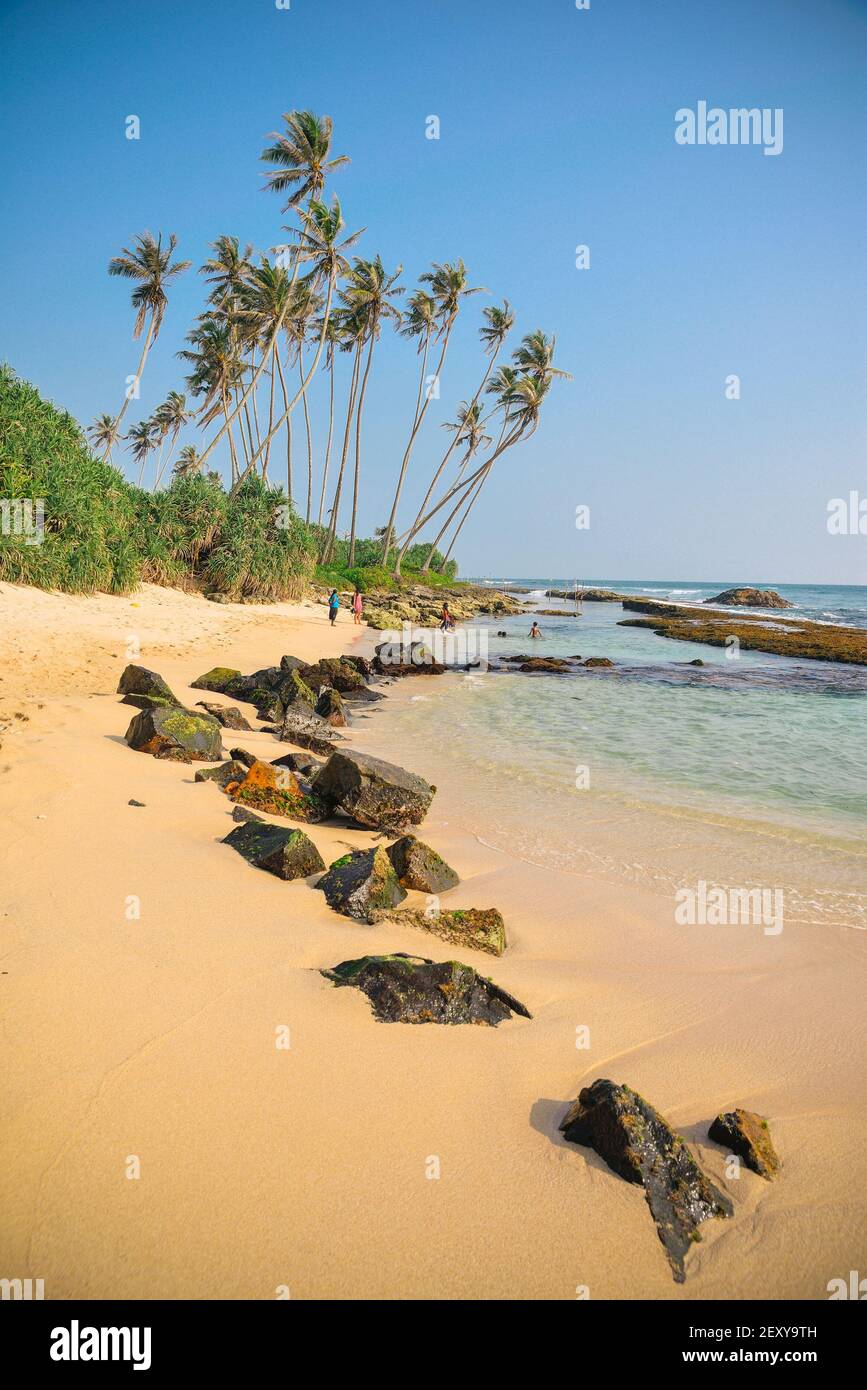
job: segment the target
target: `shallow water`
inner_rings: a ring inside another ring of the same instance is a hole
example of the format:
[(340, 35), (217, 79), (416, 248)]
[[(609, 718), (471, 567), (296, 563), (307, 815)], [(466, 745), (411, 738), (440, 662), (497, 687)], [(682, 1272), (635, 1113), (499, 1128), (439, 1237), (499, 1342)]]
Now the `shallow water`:
[[(864, 668), (801, 661), (750, 651), (731, 660), (722, 649), (656, 637), (650, 630), (617, 627), (624, 613), (618, 604), (585, 604), (582, 617), (539, 618), (545, 641), (528, 642), (529, 621), (523, 617), (486, 622), (491, 661), (510, 654), (608, 656), (616, 668), (563, 675), (531, 675), (492, 670), (480, 675), (410, 678), (394, 685), (382, 728), (393, 757), (425, 773), (440, 787), (436, 812), (530, 861), (647, 884), (666, 894), (698, 880), (738, 887), (784, 887), (787, 920), (867, 927), (867, 677)], [(704, 667), (684, 665), (698, 656)]]

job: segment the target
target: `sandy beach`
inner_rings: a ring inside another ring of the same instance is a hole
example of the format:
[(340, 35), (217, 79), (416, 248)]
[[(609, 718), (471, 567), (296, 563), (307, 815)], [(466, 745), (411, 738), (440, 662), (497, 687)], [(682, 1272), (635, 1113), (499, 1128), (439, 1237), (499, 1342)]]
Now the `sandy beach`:
[[(46, 1298), (431, 1299), (470, 1298), (625, 1299), (827, 1299), (827, 1281), (863, 1267), (867, 1224), (867, 1110), (863, 1099), (865, 935), (841, 930), (678, 927), (666, 899), (641, 889), (531, 865), (481, 844), (461, 814), (462, 767), (442, 783), (421, 833), (461, 874), (449, 905), (501, 908), (511, 944), (499, 961), (470, 950), (460, 956), (522, 1000), (534, 1015), (490, 1029), (381, 1025), (359, 991), (335, 991), (318, 970), (373, 951), (407, 951), (446, 961), (456, 953), (446, 942), (407, 927), (358, 925), (330, 911), (321, 892), (255, 870), (219, 841), (232, 828), (231, 805), (214, 784), (194, 784), (195, 769), (131, 752), (122, 738), (133, 712), (114, 692), (128, 660), (158, 670), (185, 703), (202, 697), (188, 683), (217, 663), (251, 671), (289, 654), (311, 659), (373, 644), (344, 614), (333, 631), (321, 605), (215, 605), (196, 595), (146, 586), (128, 598), (80, 598), (0, 585), (0, 795), (4, 822), (1, 981), (4, 1042), (0, 1265), (7, 1276), (44, 1278)], [(693, 1146), (705, 1171), (734, 1201), (734, 1218), (704, 1224), (681, 1287), (674, 1283), (640, 1188), (620, 1180), (592, 1151), (563, 1142), (556, 1126), (579, 1089), (598, 1076), (626, 1082), (647, 1097)], [(729, 1180), (723, 1150), (706, 1138), (712, 1116), (737, 1104), (767, 1115), (784, 1170), (773, 1184), (748, 1171)], [(355, 718), (348, 745), (389, 756), (388, 703)], [(327, 861), (376, 837), (334, 824), (309, 830)], [(284, 750), (268, 733), (226, 734), (224, 740), (271, 759)], [(425, 776), (425, 748), (407, 765)], [(140, 900), (140, 917), (128, 920), (129, 899)], [(590, 1048), (575, 1047), (586, 1026)]]

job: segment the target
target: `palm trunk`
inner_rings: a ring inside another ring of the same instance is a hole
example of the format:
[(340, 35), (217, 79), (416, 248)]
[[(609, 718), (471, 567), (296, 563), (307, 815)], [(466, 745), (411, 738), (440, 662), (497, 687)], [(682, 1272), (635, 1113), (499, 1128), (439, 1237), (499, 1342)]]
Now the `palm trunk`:
[[(312, 507), (313, 466), (312, 457), (312, 439), (310, 419), (306, 391), (302, 398), (306, 431), (308, 463), (308, 476), (306, 522), (309, 526)], [(299, 354), (298, 358), (299, 372), (299, 379), (303, 384), (303, 356), (302, 347), (299, 343)]]
[(328, 473), (333, 432), (334, 410), (334, 370), (335, 360), (334, 351), (332, 346), (330, 365), (329, 412), (329, 424), (319, 505), (317, 525), (321, 527)]
[[(290, 502), (292, 501), (292, 436), (291, 417), (287, 416), (287, 495)], [(279, 350), (276, 354), (276, 361), (284, 403), (284, 407), (288, 412), (288, 394), (281, 361), (280, 361)]]
[[(480, 493), (489, 474), (490, 468), (481, 475), (467, 503), (465, 512), (458, 525), (443, 560), (440, 572), (444, 570), (459, 535)], [(441, 529), (432, 546), (422, 569), (422, 573), (427, 573), (430, 568), (434, 554), (448, 527), (448, 522)], [(463, 505), (466, 499), (462, 499), (459, 505)]]
[[(269, 435), (273, 423), (274, 409), (275, 377), (274, 356), (276, 352), (276, 348), (272, 350), (272, 359), (270, 375), (269, 412)], [(266, 478), (268, 465), (270, 457), (271, 444), (269, 442), (266, 448), (262, 468), (262, 474), (263, 480)]]
[(350, 383), (346, 420), (340, 465), (329, 521), (329, 528), (320, 563), (327, 563), (333, 555), (343, 478), (348, 452), (352, 420), (358, 383), (361, 343), (356, 348)]
[[(232, 430), (230, 425), (228, 425), (228, 438), (230, 451), (231, 467), (231, 484), (234, 485), (238, 475), (238, 464), (234, 440)], [(227, 395), (224, 387), (222, 391), (223, 408), (224, 416), (227, 422), (229, 418), (229, 409)]]
[[(382, 564), (387, 566), (390, 547), (390, 539), (398, 508), (401, 494), (415, 441), (430, 402), (430, 394), (428, 394), (420, 410), (421, 385), (424, 379), (422, 375), (414, 422), (403, 458), (390, 514), (386, 528)], [(445, 333), (442, 351), (435, 375), (438, 381), (444, 363), (454, 319), (452, 318)], [(425, 365), (427, 357), (427, 344), (425, 350)]]
[(371, 329), (370, 342), (360, 395), (356, 420), (355, 463), (351, 529), (349, 561), (349, 568), (353, 567), (355, 562), (356, 527), (359, 492), (360, 463), (361, 451), (361, 423), (367, 384), (372, 362), (372, 355), (375, 338), (375, 327)]
[[(142, 376), (144, 367), (154, 335), (154, 317), (152, 313), (149, 321), (142, 352), (135, 378), (137, 384), (139, 384)], [(114, 429), (118, 428), (130, 402), (130, 396), (125, 394), (124, 402), (118, 415), (114, 421)], [(103, 457), (104, 462), (110, 450), (110, 445)]]

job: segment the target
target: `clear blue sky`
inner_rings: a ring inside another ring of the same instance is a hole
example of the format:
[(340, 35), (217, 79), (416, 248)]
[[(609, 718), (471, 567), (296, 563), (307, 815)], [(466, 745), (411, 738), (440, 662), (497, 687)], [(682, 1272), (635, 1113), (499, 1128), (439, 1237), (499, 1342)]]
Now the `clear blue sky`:
[[(865, 150), (867, 146), (867, 2), (853, 0), (592, 0), (589, 12), (560, 0), (294, 0), (285, 12), (270, 0), (2, 1), (0, 355), (84, 422), (118, 407), (126, 374), (136, 368), (128, 285), (105, 274), (109, 257), (145, 228), (178, 234), (181, 254), (200, 264), (217, 234), (232, 233), (264, 250), (281, 239), (280, 200), (262, 190), (261, 149), (285, 109), (308, 107), (334, 117), (335, 151), (351, 155), (352, 166), (332, 179), (351, 228), (367, 226), (360, 250), (403, 265), (408, 290), (430, 261), (464, 257), (475, 283), (513, 302), (521, 332), (540, 326), (557, 336), (559, 362), (575, 379), (554, 389), (536, 438), (507, 455), (460, 539), (461, 568), (469, 573), (867, 583), (867, 537), (827, 535), (826, 502), (855, 488), (865, 497)], [(367, 414), (362, 530), (384, 520), (411, 415), (416, 363), (412, 347), (387, 333), (374, 366)], [(674, 140), (675, 110), (708, 105), (784, 108), (784, 150), (777, 158), (755, 147), (681, 147)], [(410, 502), (448, 437), (438, 426), (475, 388), (482, 364), (476, 339), (480, 296), (468, 306), (442, 384), (443, 395), (415, 457)], [(175, 354), (203, 301), (203, 278), (191, 270), (175, 287), (162, 333), (147, 365), (138, 414), (148, 414), (183, 377)], [(732, 372), (742, 377), (741, 400), (726, 401), (723, 382)], [(591, 506), (590, 530), (574, 530), (578, 503)], [(574, 269), (578, 243), (591, 247), (591, 270)], [(124, 138), (127, 115), (141, 117), (141, 141)], [(441, 140), (425, 140), (425, 117), (440, 117)], [(322, 392), (313, 399), (320, 452)]]

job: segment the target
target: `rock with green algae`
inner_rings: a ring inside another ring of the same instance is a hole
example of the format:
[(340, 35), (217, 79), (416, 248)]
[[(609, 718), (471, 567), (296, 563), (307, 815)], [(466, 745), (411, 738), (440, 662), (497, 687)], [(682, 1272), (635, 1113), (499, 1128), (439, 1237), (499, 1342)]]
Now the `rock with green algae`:
[(222, 842), (230, 845), (255, 867), (265, 870), (286, 881), (304, 878), (325, 869), (324, 862), (317, 848), (304, 832), (273, 825), (258, 819), (237, 825)]
[(232, 757), (230, 760), (212, 768), (197, 770), (194, 780), (198, 782), (212, 781), (224, 789), (230, 784), (242, 780), (246, 775), (248, 769), (245, 764)]
[(459, 876), (432, 848), (414, 836), (408, 835), (400, 838), (387, 848), (387, 853), (392, 862), (399, 881), (404, 888), (431, 894), (438, 894), (449, 890), (459, 883)]
[(338, 691), (331, 687), (324, 687), (321, 692), (315, 704), (315, 711), (318, 716), (323, 719), (333, 727), (346, 727), (350, 722), (350, 716), (342, 697)]
[(419, 776), (388, 762), (354, 750), (336, 750), (313, 780), (314, 790), (331, 810), (338, 811), (367, 827), (397, 830), (408, 824), (419, 824), (428, 811), (436, 789)]
[(241, 677), (241, 672), (232, 668), (215, 667), (191, 683), (191, 688), (205, 690), (217, 693), (226, 693), (233, 681)]
[(127, 703), (136, 703), (136, 697), (151, 701), (156, 705), (180, 706), (181, 702), (177, 699), (164, 679), (157, 673), (137, 664), (129, 664), (122, 672), (117, 689), (117, 693), (124, 695)]
[(773, 1144), (767, 1122), (764, 1118), (753, 1112), (739, 1108), (729, 1112), (719, 1113), (707, 1131), (711, 1139), (742, 1159), (748, 1168), (770, 1181), (776, 1176), (780, 1168), (780, 1161)]
[(431, 1023), (450, 1025), (471, 1024), (495, 1027), (515, 1014), (530, 1018), (530, 1013), (522, 1003), (467, 965), (457, 961), (437, 962), (422, 957), (397, 954), (368, 956), (346, 961), (321, 973), (337, 986), (350, 986), (362, 990), (370, 1000), (375, 1017), (380, 1021), (416, 1024)]
[(506, 935), (503, 917), (497, 909), (400, 909), (378, 910), (372, 914), (372, 923), (387, 921), (396, 925), (405, 925), (424, 930), (457, 946), (479, 950), (498, 956), (502, 955), (506, 947)]
[(317, 754), (326, 754), (331, 753), (340, 736), (328, 722), (322, 719), (311, 710), (298, 704), (287, 707), (281, 722), (275, 726), (280, 741), (288, 742)]
[(251, 731), (251, 726), (236, 707), (219, 705), (215, 703), (201, 701), (197, 703), (196, 708), (201, 708), (218, 722), (223, 727), (236, 731)]
[(399, 883), (393, 867), (384, 849), (374, 848), (352, 852), (335, 860), (315, 886), (325, 894), (328, 903), (335, 911), (359, 921), (369, 922), (375, 910), (393, 908), (406, 897), (406, 893)]
[(167, 706), (143, 710), (131, 721), (125, 736), (127, 743), (135, 750), (153, 754), (172, 748), (180, 748), (194, 760), (215, 762), (223, 756), (220, 725), (209, 716), (174, 706)]
[(717, 1190), (701, 1170), (683, 1140), (644, 1098), (628, 1087), (602, 1078), (582, 1090), (558, 1127), (569, 1142), (593, 1148), (618, 1175), (633, 1183), (641, 1184), (676, 1282), (685, 1282), (685, 1257), (692, 1244), (700, 1239), (699, 1224), (712, 1217), (732, 1215), (732, 1202)]
[(250, 767), (242, 767), (242, 776), (236, 781), (231, 780), (223, 786), (226, 793), (234, 802), (271, 814), (315, 824), (325, 818), (326, 811), (319, 799), (304, 788), (292, 771), (257, 759)]
[(318, 693), (322, 686), (328, 686), (342, 693), (347, 693), (364, 686), (365, 678), (355, 665), (342, 658), (322, 658), (317, 662), (304, 667), (301, 672), (304, 680), (309, 687)]

